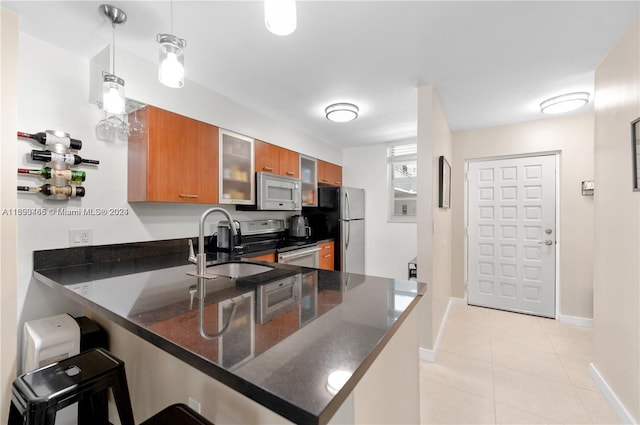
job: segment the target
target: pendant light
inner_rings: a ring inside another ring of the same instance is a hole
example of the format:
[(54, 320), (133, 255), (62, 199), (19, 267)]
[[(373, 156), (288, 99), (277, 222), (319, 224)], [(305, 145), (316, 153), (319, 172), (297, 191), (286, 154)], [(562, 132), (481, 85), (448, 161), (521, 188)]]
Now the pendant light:
[(112, 68), (111, 73), (103, 72), (103, 108), (106, 112), (114, 114), (124, 114), (126, 101), (124, 89), (124, 80), (115, 74), (115, 29), (116, 25), (124, 24), (127, 19), (126, 13), (113, 5), (103, 4), (99, 7), (102, 12), (112, 23)]
[(290, 34), (295, 30), (297, 25), (296, 10), (296, 0), (264, 0), (265, 24), (268, 30), (277, 35), (285, 36)]
[(157, 34), (157, 41), (160, 45), (159, 54), (159, 63), (158, 78), (161, 83), (167, 87), (176, 88), (184, 87), (184, 50), (186, 46), (186, 40), (177, 37), (173, 34), (173, 1), (171, 1), (171, 34)]

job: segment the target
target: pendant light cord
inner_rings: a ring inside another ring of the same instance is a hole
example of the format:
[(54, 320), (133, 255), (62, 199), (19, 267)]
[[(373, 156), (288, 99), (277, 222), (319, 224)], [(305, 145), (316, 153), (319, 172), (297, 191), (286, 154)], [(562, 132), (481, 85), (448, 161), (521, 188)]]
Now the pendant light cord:
[(113, 52), (112, 57), (112, 75), (115, 75), (115, 64), (116, 60), (115, 47), (115, 26), (116, 26), (115, 22), (112, 22), (112, 50)]
[(171, 0), (170, 3), (170, 13), (171, 13), (170, 28), (171, 34), (174, 34), (173, 29), (173, 0)]

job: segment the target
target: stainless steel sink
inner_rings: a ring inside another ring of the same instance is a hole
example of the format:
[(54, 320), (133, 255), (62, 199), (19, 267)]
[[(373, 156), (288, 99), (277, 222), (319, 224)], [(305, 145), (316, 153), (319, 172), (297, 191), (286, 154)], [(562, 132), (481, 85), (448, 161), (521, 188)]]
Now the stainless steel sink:
[(227, 263), (219, 264), (207, 267), (206, 272), (213, 275), (234, 278), (245, 277), (267, 272), (274, 269), (274, 267), (252, 263), (238, 262), (229, 262)]

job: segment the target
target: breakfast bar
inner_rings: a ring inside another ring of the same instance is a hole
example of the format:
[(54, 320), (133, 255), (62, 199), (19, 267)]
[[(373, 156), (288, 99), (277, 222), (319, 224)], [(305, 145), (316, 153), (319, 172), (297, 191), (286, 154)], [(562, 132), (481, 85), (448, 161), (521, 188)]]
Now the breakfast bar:
[[(377, 422), (395, 423), (419, 420), (419, 405), (410, 397), (403, 397), (394, 382), (410, 386), (418, 383), (417, 306), (427, 285), (411, 280), (398, 280), (237, 258), (230, 262), (212, 258), (208, 263), (208, 270), (222, 270), (220, 264), (234, 265), (233, 270), (251, 270), (248, 275), (236, 277), (219, 276), (206, 282), (202, 327), (206, 334), (222, 334), (215, 338), (204, 338), (198, 328), (199, 295), (195, 289), (197, 278), (186, 274), (195, 270), (195, 266), (187, 263), (184, 255), (171, 253), (141, 255), (135, 258), (123, 253), (133, 248), (127, 244), (117, 247), (92, 247), (34, 252), (34, 275), (37, 280), (81, 304), (87, 313), (111, 322), (110, 333), (128, 332), (129, 341), (145, 341), (237, 393), (250, 405), (271, 411), (266, 422), (313, 424), (340, 422), (366, 423), (374, 413)], [(206, 410), (213, 403), (201, 394), (202, 413), (214, 422), (228, 420), (229, 414), (219, 409)], [(256, 416), (242, 417), (243, 406), (236, 401), (234, 420), (260, 422)], [(393, 360), (385, 365), (385, 351), (394, 350)], [(137, 367), (135, 371), (128, 368), (127, 373), (144, 374), (146, 369)], [(138, 378), (132, 377), (129, 385), (136, 386)], [(126, 361), (127, 354), (114, 351)]]

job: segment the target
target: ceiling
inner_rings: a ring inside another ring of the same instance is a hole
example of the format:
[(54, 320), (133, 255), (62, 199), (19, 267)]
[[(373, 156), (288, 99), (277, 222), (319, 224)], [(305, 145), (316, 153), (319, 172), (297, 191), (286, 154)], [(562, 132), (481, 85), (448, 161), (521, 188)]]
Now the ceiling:
[[(469, 1), (297, 1), (298, 24), (295, 33), (285, 37), (273, 35), (265, 28), (262, 1), (198, 1), (174, 0), (174, 34), (188, 41), (185, 56), (186, 77), (269, 117), (333, 145), (348, 147), (400, 140), (416, 136), (417, 86), (434, 84), (453, 132), (541, 119), (539, 103), (549, 97), (572, 91), (593, 91), (594, 70), (640, 14), (640, 1)], [(2, 7), (15, 11), (19, 17), (21, 31), (89, 59), (111, 42), (111, 24), (98, 10), (100, 1), (2, 1)], [(156, 33), (170, 33), (171, 7), (167, 1), (112, 1), (129, 15), (126, 23), (116, 28), (116, 46), (151, 61), (157, 61)], [(323, 115), (324, 106), (341, 101), (355, 102), (360, 108), (360, 118), (348, 123), (330, 123)], [(592, 108), (592, 102), (577, 113)]]

